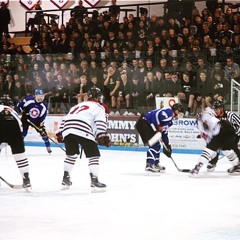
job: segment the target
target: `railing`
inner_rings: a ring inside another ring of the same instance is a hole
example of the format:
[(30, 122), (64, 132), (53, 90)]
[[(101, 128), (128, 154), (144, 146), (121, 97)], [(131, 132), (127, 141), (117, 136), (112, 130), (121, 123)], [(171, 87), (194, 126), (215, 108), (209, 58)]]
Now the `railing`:
[[(149, 3), (134, 4), (120, 5), (121, 11), (124, 11), (126, 16), (128, 11), (131, 12), (131, 10), (133, 10), (137, 13), (137, 17), (139, 17), (140, 12), (140, 8), (144, 6), (148, 6), (158, 5), (163, 6), (164, 12), (165, 15), (166, 11), (166, 0), (165, 2)], [(69, 9), (60, 9), (42, 10), (36, 10), (26, 11), (25, 16), (25, 26), (26, 26), (28, 19), (28, 15), (31, 14), (39, 12), (41, 12), (45, 14), (56, 12), (61, 12), (61, 22), (62, 24), (66, 23), (66, 21), (64, 15), (65, 12), (69, 12), (73, 10), (73, 8)], [(92, 11), (95, 10), (103, 10), (103, 12), (108, 10), (109, 8), (109, 6), (97, 6), (93, 7), (86, 7), (87, 11), (88, 14), (92, 14)], [(130, 7), (135, 7), (136, 9), (129, 9), (129, 6)], [(128, 9), (124, 9), (124, 7), (127, 7)], [(203, 0), (199, 0), (197, 1), (201, 1)]]
[(233, 79), (231, 79), (231, 94), (230, 98), (231, 96), (230, 110), (233, 111), (237, 112), (238, 115), (240, 112), (240, 84), (236, 81)]
[[(125, 11), (125, 16), (127, 16), (128, 10), (131, 12), (131, 10), (133, 10), (137, 13), (137, 17), (139, 17), (140, 13), (140, 8), (144, 6), (150, 7), (153, 6), (158, 5), (162, 6), (164, 11), (164, 15), (165, 15), (167, 11), (167, 7), (170, 2), (166, 1), (163, 2), (159, 1), (160, 2), (150, 3), (130, 4), (123, 5), (119, 5), (121, 9), (121, 11)], [(26, 26), (28, 19), (28, 15), (31, 14), (39, 12), (42, 12), (46, 14), (47, 16), (48, 12), (50, 16), (52, 14), (55, 12), (60, 12), (61, 18), (61, 22), (62, 24), (66, 23), (65, 17), (64, 14), (66, 12), (70, 12), (73, 8), (69, 9), (60, 9), (40, 10), (36, 10), (26, 11), (25, 16), (25, 26)], [(95, 10), (105, 10), (105, 11), (109, 9), (109, 6), (97, 6), (93, 7), (86, 7), (88, 14), (92, 14), (92, 11)], [(218, 3), (221, 8), (224, 9), (225, 5), (231, 4), (233, 3), (226, 3), (226, 0), (222, 0), (221, 3)], [(206, 2), (206, 0), (191, 0), (189, 1), (200, 2)], [(129, 9), (129, 8), (130, 7), (134, 7), (135, 9)], [(151, 14), (149, 11), (149, 15)], [(128, 9), (124, 9), (127, 8), (128, 8)]]

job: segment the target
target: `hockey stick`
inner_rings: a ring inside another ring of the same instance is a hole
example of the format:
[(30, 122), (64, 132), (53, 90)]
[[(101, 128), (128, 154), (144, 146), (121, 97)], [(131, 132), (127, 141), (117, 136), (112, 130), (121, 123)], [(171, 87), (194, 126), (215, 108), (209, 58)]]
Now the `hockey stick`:
[[(33, 127), (40, 133), (42, 132), (42, 130), (32, 122), (28, 119), (27, 118), (28, 123)], [(49, 139), (50, 140), (65, 152), (67, 151), (62, 147), (59, 145), (61, 144), (59, 144), (50, 137), (47, 135), (47, 132), (46, 134)]]
[(23, 189), (23, 186), (21, 185), (15, 185), (10, 183), (0, 176), (0, 179), (7, 185), (11, 188), (14, 189)]
[[(171, 159), (176, 168), (179, 172), (183, 172), (188, 173), (190, 172), (190, 169), (180, 169), (177, 165), (173, 158), (172, 157), (171, 155), (170, 157)], [(165, 150), (169, 151), (168, 150), (165, 144), (161, 138), (160, 141), (165, 149)]]

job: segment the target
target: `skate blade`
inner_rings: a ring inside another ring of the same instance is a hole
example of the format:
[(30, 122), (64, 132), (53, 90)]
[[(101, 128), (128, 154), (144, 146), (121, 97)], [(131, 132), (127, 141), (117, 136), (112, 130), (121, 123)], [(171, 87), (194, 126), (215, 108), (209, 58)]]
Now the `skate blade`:
[(145, 171), (145, 176), (160, 176), (161, 174), (161, 172), (155, 172)]
[(106, 188), (105, 188), (91, 187), (91, 192), (93, 193), (97, 193), (106, 192)]
[(190, 172), (189, 177), (192, 178), (197, 178), (198, 176), (198, 174), (194, 173), (196, 174), (191, 174)]
[(233, 173), (227, 173), (231, 176), (240, 176), (240, 172), (235, 172)]
[(32, 188), (31, 186), (24, 188), (26, 192), (31, 192)]
[(207, 169), (207, 172), (214, 172), (215, 170), (215, 168), (211, 168), (213, 169)]
[(61, 190), (69, 190), (70, 188), (70, 186), (64, 185), (63, 184)]

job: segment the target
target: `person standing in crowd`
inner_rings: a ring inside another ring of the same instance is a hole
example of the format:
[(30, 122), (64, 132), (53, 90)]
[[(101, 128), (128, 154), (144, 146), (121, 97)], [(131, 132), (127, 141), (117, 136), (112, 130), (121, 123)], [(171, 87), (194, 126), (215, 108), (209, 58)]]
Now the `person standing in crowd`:
[[(213, 104), (213, 108), (215, 112), (217, 118), (221, 120), (225, 120), (229, 122), (231, 124), (235, 131), (236, 137), (235, 135), (236, 144), (237, 147), (238, 145), (238, 143), (240, 139), (240, 116), (233, 112), (225, 110), (223, 101), (215, 101)], [(217, 156), (213, 159), (211, 160), (207, 166), (207, 170), (210, 171), (214, 171), (216, 167), (218, 160), (218, 156), (220, 154), (217, 154)], [(233, 150), (235, 151), (239, 159), (240, 159), (240, 152), (238, 148), (238, 147)]]
[(165, 167), (160, 165), (160, 152), (161, 146), (160, 142), (163, 141), (163, 152), (166, 156), (170, 158), (172, 153), (171, 145), (169, 143), (168, 132), (168, 128), (172, 126), (172, 122), (173, 118), (177, 119), (183, 116), (184, 112), (183, 106), (179, 103), (175, 103), (172, 107), (168, 108), (164, 108), (153, 110), (144, 115), (140, 117), (136, 124), (136, 128), (140, 135), (145, 146), (149, 146), (147, 153), (146, 166), (145, 171), (146, 175), (158, 175), (165, 172)]
[(110, 145), (110, 136), (107, 132), (107, 122), (106, 113), (109, 113), (108, 109), (102, 102), (103, 96), (101, 90), (94, 86), (89, 90), (88, 95), (88, 100), (80, 103), (72, 107), (67, 115), (63, 119), (56, 135), (57, 135), (58, 142), (64, 142), (66, 151), (66, 157), (64, 161), (64, 174), (62, 183), (63, 189), (69, 189), (72, 184), (70, 177), (73, 168), (79, 154), (79, 144), (80, 144), (89, 162), (89, 168), (91, 183), (92, 192), (102, 192), (106, 190), (106, 185), (98, 181), (99, 169), (99, 164), (100, 152), (97, 144), (109, 147)]
[(29, 165), (28, 160), (25, 154), (25, 149), (24, 142), (22, 136), (22, 124), (20, 119), (18, 116), (17, 112), (13, 110), (14, 106), (14, 105), (11, 99), (7, 97), (1, 97), (0, 100), (0, 144), (5, 143), (7, 143), (10, 147), (18, 168), (23, 179), (23, 185), (22, 183), (23, 188), (30, 189), (31, 185), (29, 175)]
[(23, 132), (23, 137), (26, 137), (28, 130), (29, 126), (30, 126), (34, 127), (36, 131), (40, 134), (45, 145), (48, 153), (52, 152), (50, 145), (49, 139), (45, 129), (44, 122), (47, 115), (47, 111), (48, 107), (47, 103), (44, 100), (44, 93), (42, 89), (36, 89), (35, 92), (35, 96), (28, 96), (22, 101), (17, 104), (17, 107), (22, 114)]
[(240, 164), (239, 159), (235, 150), (237, 149), (237, 139), (235, 131), (231, 124), (225, 120), (221, 120), (216, 118), (215, 113), (210, 107), (207, 107), (202, 114), (199, 114), (197, 118), (197, 127), (200, 132), (200, 136), (206, 141), (207, 145), (202, 151), (202, 153), (199, 158), (197, 163), (194, 168), (190, 172), (190, 176), (194, 176), (198, 175), (200, 170), (205, 163), (206, 165), (210, 161), (216, 157), (218, 150), (222, 150), (223, 153), (228, 159), (232, 165), (232, 168), (228, 169), (228, 174), (233, 175), (240, 174)]
[(106, 101), (111, 107), (112, 112), (111, 110), (110, 116), (114, 114), (113, 110), (116, 110), (117, 104), (118, 88), (119, 90), (120, 84), (120, 75), (116, 68), (112, 66), (109, 66), (107, 72), (107, 76), (104, 82), (104, 96)]
[(2, 36), (2, 34), (7, 35), (5, 36), (9, 37), (9, 29), (8, 25), (10, 24), (11, 18), (9, 9), (7, 7), (6, 3), (4, 2), (1, 3), (0, 14), (0, 34), (1, 34), (0, 36)]
[(70, 13), (71, 17), (72, 17), (76, 20), (77, 20), (81, 23), (82, 23), (85, 16), (87, 16), (87, 9), (83, 6), (83, 2), (84, 1), (80, 0), (78, 1), (78, 5), (73, 8)]

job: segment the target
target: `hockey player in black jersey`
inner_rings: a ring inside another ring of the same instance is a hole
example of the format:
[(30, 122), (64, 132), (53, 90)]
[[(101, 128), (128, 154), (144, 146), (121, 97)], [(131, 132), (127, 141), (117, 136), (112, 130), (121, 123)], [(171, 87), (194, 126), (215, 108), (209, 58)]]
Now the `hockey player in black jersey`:
[(22, 124), (20, 118), (19, 118), (17, 113), (13, 109), (14, 105), (11, 99), (7, 97), (1, 97), (0, 100), (0, 144), (5, 143), (6, 143), (10, 146), (12, 153), (17, 165), (21, 175), (23, 179), (23, 188), (31, 188), (31, 185), (29, 177), (29, 165), (28, 160), (25, 154), (25, 148), (23, 139), (22, 134)]
[(92, 192), (102, 192), (106, 190), (106, 185), (98, 181), (99, 163), (100, 153), (98, 145), (110, 146), (110, 136), (107, 132), (107, 120), (106, 113), (109, 113), (109, 111), (105, 105), (101, 101), (102, 94), (99, 88), (93, 87), (88, 91), (88, 100), (80, 103), (72, 107), (67, 115), (63, 119), (60, 126), (58, 133), (57, 132), (58, 141), (61, 142), (61, 137), (65, 145), (66, 151), (66, 156), (64, 162), (64, 174), (62, 184), (64, 189), (68, 189), (72, 184), (70, 177), (71, 172), (79, 154), (79, 144), (80, 144), (87, 158), (89, 163), (88, 163), (90, 175)]
[[(226, 111), (224, 107), (224, 103), (221, 101), (215, 101), (213, 104), (213, 108), (215, 112), (217, 118), (221, 120), (227, 120), (233, 127), (235, 131), (236, 137), (235, 139), (237, 144), (239, 144), (238, 143), (240, 139), (240, 116), (235, 113), (230, 111)], [(207, 166), (207, 170), (210, 171), (214, 171), (218, 161), (218, 159), (219, 153), (215, 158), (211, 160)], [(240, 159), (240, 152), (238, 148), (234, 149), (234, 150), (236, 153), (239, 159)], [(237, 145), (235, 146), (237, 147)]]

